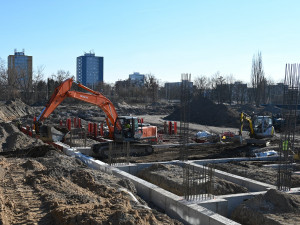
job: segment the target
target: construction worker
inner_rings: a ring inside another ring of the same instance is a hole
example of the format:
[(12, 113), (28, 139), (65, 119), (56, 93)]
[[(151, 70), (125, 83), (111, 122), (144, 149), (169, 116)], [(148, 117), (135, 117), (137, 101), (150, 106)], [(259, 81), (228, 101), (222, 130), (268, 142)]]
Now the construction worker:
[(126, 137), (130, 137), (131, 133), (130, 119), (129, 121), (128, 119), (125, 123), (125, 135)]

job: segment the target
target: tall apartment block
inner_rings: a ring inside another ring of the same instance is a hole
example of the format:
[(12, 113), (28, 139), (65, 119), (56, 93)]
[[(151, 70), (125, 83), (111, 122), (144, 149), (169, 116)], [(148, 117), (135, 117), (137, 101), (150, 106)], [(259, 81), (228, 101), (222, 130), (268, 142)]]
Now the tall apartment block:
[(79, 82), (86, 86), (93, 85), (99, 82), (103, 82), (103, 57), (95, 56), (95, 53), (86, 53), (82, 56), (77, 57), (77, 70), (76, 77)]
[(21, 52), (17, 52), (17, 50), (15, 50), (14, 55), (9, 55), (8, 58), (8, 78), (9, 84), (15, 86), (13, 87), (17, 87), (30, 88), (32, 84), (32, 56), (29, 56), (25, 55), (24, 50)]

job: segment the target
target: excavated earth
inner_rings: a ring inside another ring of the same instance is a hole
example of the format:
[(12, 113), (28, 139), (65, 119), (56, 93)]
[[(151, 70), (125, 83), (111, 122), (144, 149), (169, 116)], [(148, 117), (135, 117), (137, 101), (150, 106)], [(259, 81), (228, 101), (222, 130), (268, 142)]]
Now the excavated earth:
[[(275, 162), (253, 161), (247, 161), (237, 162), (231, 161), (233, 162), (213, 164), (213, 168), (217, 169), (237, 175), (252, 179), (273, 185), (277, 185), (277, 179), (278, 171), (276, 168), (266, 167), (262, 166), (264, 165), (271, 164)], [(300, 175), (296, 174), (292, 174), (292, 187), (300, 187)], [(295, 168), (293, 169), (300, 170), (299, 166), (295, 166)]]
[(18, 119), (18, 116), (23, 116), (23, 121), (28, 120), (25, 118), (33, 118), (33, 110), (24, 104), (20, 103), (17, 107), (14, 101), (10, 104), (2, 103), (6, 114), (11, 109), (15, 110), (11, 117), (1, 117), (0, 128), (0, 174), (1, 178), (0, 187), (0, 224), (121, 224), (182, 224), (166, 215), (148, 207), (146, 203), (136, 195), (136, 191), (134, 186), (129, 180), (123, 180), (111, 175), (98, 171), (89, 169), (77, 159), (65, 155), (39, 140), (30, 137), (19, 131), (15, 124), (8, 121)]
[[(149, 208), (145, 202), (135, 195), (135, 200), (126, 190), (136, 194), (135, 186), (127, 180), (122, 180), (111, 175), (97, 171), (89, 169), (77, 159), (69, 157), (54, 150), (50, 147), (43, 157), (34, 158), (30, 157), (20, 158), (0, 158), (0, 173), (1, 177), (0, 188), (0, 202), (1, 206), (0, 221), (4, 224), (116, 224), (180, 224), (179, 222), (172, 219), (163, 214)], [(37, 147), (35, 150), (40, 151)]]
[(285, 225), (292, 225), (300, 224), (300, 196), (281, 192), (271, 189), (263, 195), (259, 195), (249, 200), (245, 201), (235, 209), (231, 216), (234, 220), (242, 224), (247, 225)]
[(19, 99), (14, 99), (16, 100), (11, 100), (4, 102), (0, 102), (0, 121), (10, 121), (21, 118), (21, 117), (29, 115), (33, 115), (35, 112), (33, 108), (29, 106), (24, 103)]
[[(177, 165), (167, 164), (153, 164), (153, 165), (143, 170), (139, 171), (138, 176), (141, 178), (159, 186), (162, 188), (180, 196), (183, 196), (186, 188), (183, 182), (184, 178), (183, 176), (184, 172), (183, 167)], [(205, 194), (207, 190), (206, 189), (209, 185), (211, 190), (211, 194), (216, 195), (220, 195), (240, 193), (245, 193), (248, 191), (247, 188), (241, 186), (225, 180), (215, 177), (211, 177), (212, 181), (211, 183), (209, 178), (208, 171), (206, 175), (204, 175), (201, 173), (194, 171), (194, 174), (192, 174), (193, 169), (190, 169), (190, 176), (197, 179), (193, 189), (198, 190), (193, 194)]]
[[(135, 186), (129, 180), (122, 180), (114, 176), (87, 168), (77, 159), (66, 156), (40, 141), (29, 137), (20, 132), (12, 121), (21, 118), (24, 123), (32, 123), (33, 115), (37, 116), (43, 107), (32, 108), (17, 100), (0, 104), (0, 174), (1, 178), (0, 187), (0, 224), (181, 224), (166, 215), (148, 207), (146, 203), (136, 195)], [(231, 217), (245, 224), (284, 224), (284, 219), (290, 224), (299, 224), (299, 200), (293, 196), (282, 196), (272, 192), (269, 197), (263, 196), (258, 199), (254, 198), (256, 205), (249, 200), (244, 202)], [(243, 157), (251, 155), (251, 147), (243, 145), (218, 143), (194, 146), (190, 148), (189, 159), (203, 159), (216, 158)], [(102, 122), (105, 116), (97, 106), (66, 104), (57, 108), (46, 122), (58, 125), (60, 120), (72, 117), (79, 117), (88, 121), (95, 122)], [(168, 184), (169, 190), (176, 189), (174, 183), (180, 187), (182, 168), (165, 166), (154, 168), (144, 171), (145, 180), (154, 178), (159, 186)], [(166, 115), (173, 111), (174, 107), (155, 104), (136, 108), (122, 103), (117, 109), (120, 114), (147, 115), (150, 120), (146, 122), (155, 123), (159, 120), (151, 120), (153, 115)], [(141, 157), (130, 157), (130, 162), (152, 162), (174, 160), (179, 159), (180, 151), (178, 147), (155, 149), (154, 154)], [(274, 184), (275, 173), (267, 173), (273, 169), (263, 167), (257, 164), (251, 163), (239, 169), (242, 176), (251, 172), (251, 178), (258, 180), (258, 177), (268, 174), (261, 181)], [(239, 193), (248, 191), (244, 188), (223, 180), (216, 179), (213, 184), (215, 195), (229, 193)], [(178, 143), (178, 137), (171, 135), (169, 143)], [(228, 116), (237, 116), (235, 112), (228, 110)], [(234, 164), (228, 164), (227, 169), (236, 168)], [(215, 132), (226, 128), (214, 127)], [(298, 178), (294, 181), (294, 186), (298, 186)], [(227, 119), (227, 123), (221, 126), (233, 124)], [(182, 190), (175, 190), (182, 195)], [(199, 126), (191, 125), (197, 130)], [(259, 220), (260, 216), (267, 219)], [(282, 206), (282, 202), (289, 202)], [(211, 106), (213, 110), (217, 106)], [(158, 123), (162, 125), (162, 119)]]

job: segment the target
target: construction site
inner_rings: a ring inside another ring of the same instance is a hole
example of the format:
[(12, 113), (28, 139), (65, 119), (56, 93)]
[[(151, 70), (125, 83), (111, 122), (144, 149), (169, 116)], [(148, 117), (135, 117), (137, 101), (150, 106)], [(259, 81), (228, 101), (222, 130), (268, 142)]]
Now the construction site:
[[(63, 82), (56, 88), (45, 107), (27, 105), (18, 99), (1, 103), (0, 110), (1, 125), (0, 130), (0, 173), (2, 180), (0, 187), (1, 224), (209, 224), (247, 224), (251, 225), (268, 224), (300, 224), (300, 137), (297, 119), (298, 115), (299, 75), (295, 65), (287, 65), (285, 77), (284, 107), (243, 105), (231, 105), (217, 104), (205, 98), (191, 99), (188, 83), (191, 79), (189, 74), (183, 74), (181, 78), (181, 96), (180, 103), (162, 102), (158, 104), (141, 104), (131, 105), (124, 102), (113, 103), (100, 93), (86, 87), (70, 79)], [(273, 114), (282, 114), (279, 131), (274, 128)], [(72, 86), (77, 85), (82, 91), (73, 90)]]

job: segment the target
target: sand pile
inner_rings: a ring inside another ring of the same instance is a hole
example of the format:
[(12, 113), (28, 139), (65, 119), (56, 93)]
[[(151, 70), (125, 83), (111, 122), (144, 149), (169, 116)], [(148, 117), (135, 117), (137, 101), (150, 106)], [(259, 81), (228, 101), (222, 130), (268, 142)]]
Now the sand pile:
[(249, 200), (244, 202), (239, 206), (235, 210), (232, 214), (232, 219), (243, 224), (252, 225), (259, 225), (263, 224), (267, 225), (282, 224), (300, 224), (300, 195), (293, 195), (277, 191), (278, 190), (270, 189), (267, 193), (263, 195), (259, 195)]
[(0, 122), (0, 152), (5, 151), (13, 151), (17, 149), (23, 149), (28, 147), (37, 146), (43, 145), (43, 141), (33, 138), (30, 137), (21, 132), (16, 126), (11, 123), (4, 122)]
[(20, 118), (21, 117), (29, 115), (34, 115), (34, 109), (24, 103), (20, 100), (18, 99), (14, 99), (16, 100), (10, 100), (0, 105), (0, 120), (7, 121), (9, 121)]
[[(185, 187), (183, 183), (183, 169), (181, 166), (168, 164), (153, 164), (153, 165), (143, 170), (139, 171), (138, 175), (139, 177), (152, 183), (179, 196), (183, 196), (185, 191)], [(221, 195), (239, 193), (243, 193), (248, 192), (246, 188), (228, 181), (215, 177), (214, 176), (212, 186), (212, 195)], [(202, 179), (199, 173), (197, 175), (198, 180), (195, 180), (195, 183), (197, 183), (198, 194), (205, 194), (205, 187), (202, 182), (203, 176)]]
[[(229, 127), (238, 127), (240, 123), (239, 122), (239, 115), (236, 111), (232, 110), (227, 106), (222, 104), (216, 104), (210, 100), (206, 98), (201, 97), (197, 97), (192, 100), (190, 104), (190, 116), (189, 122), (212, 126)], [(163, 119), (170, 120), (180, 121), (180, 108), (177, 108), (168, 116)]]

